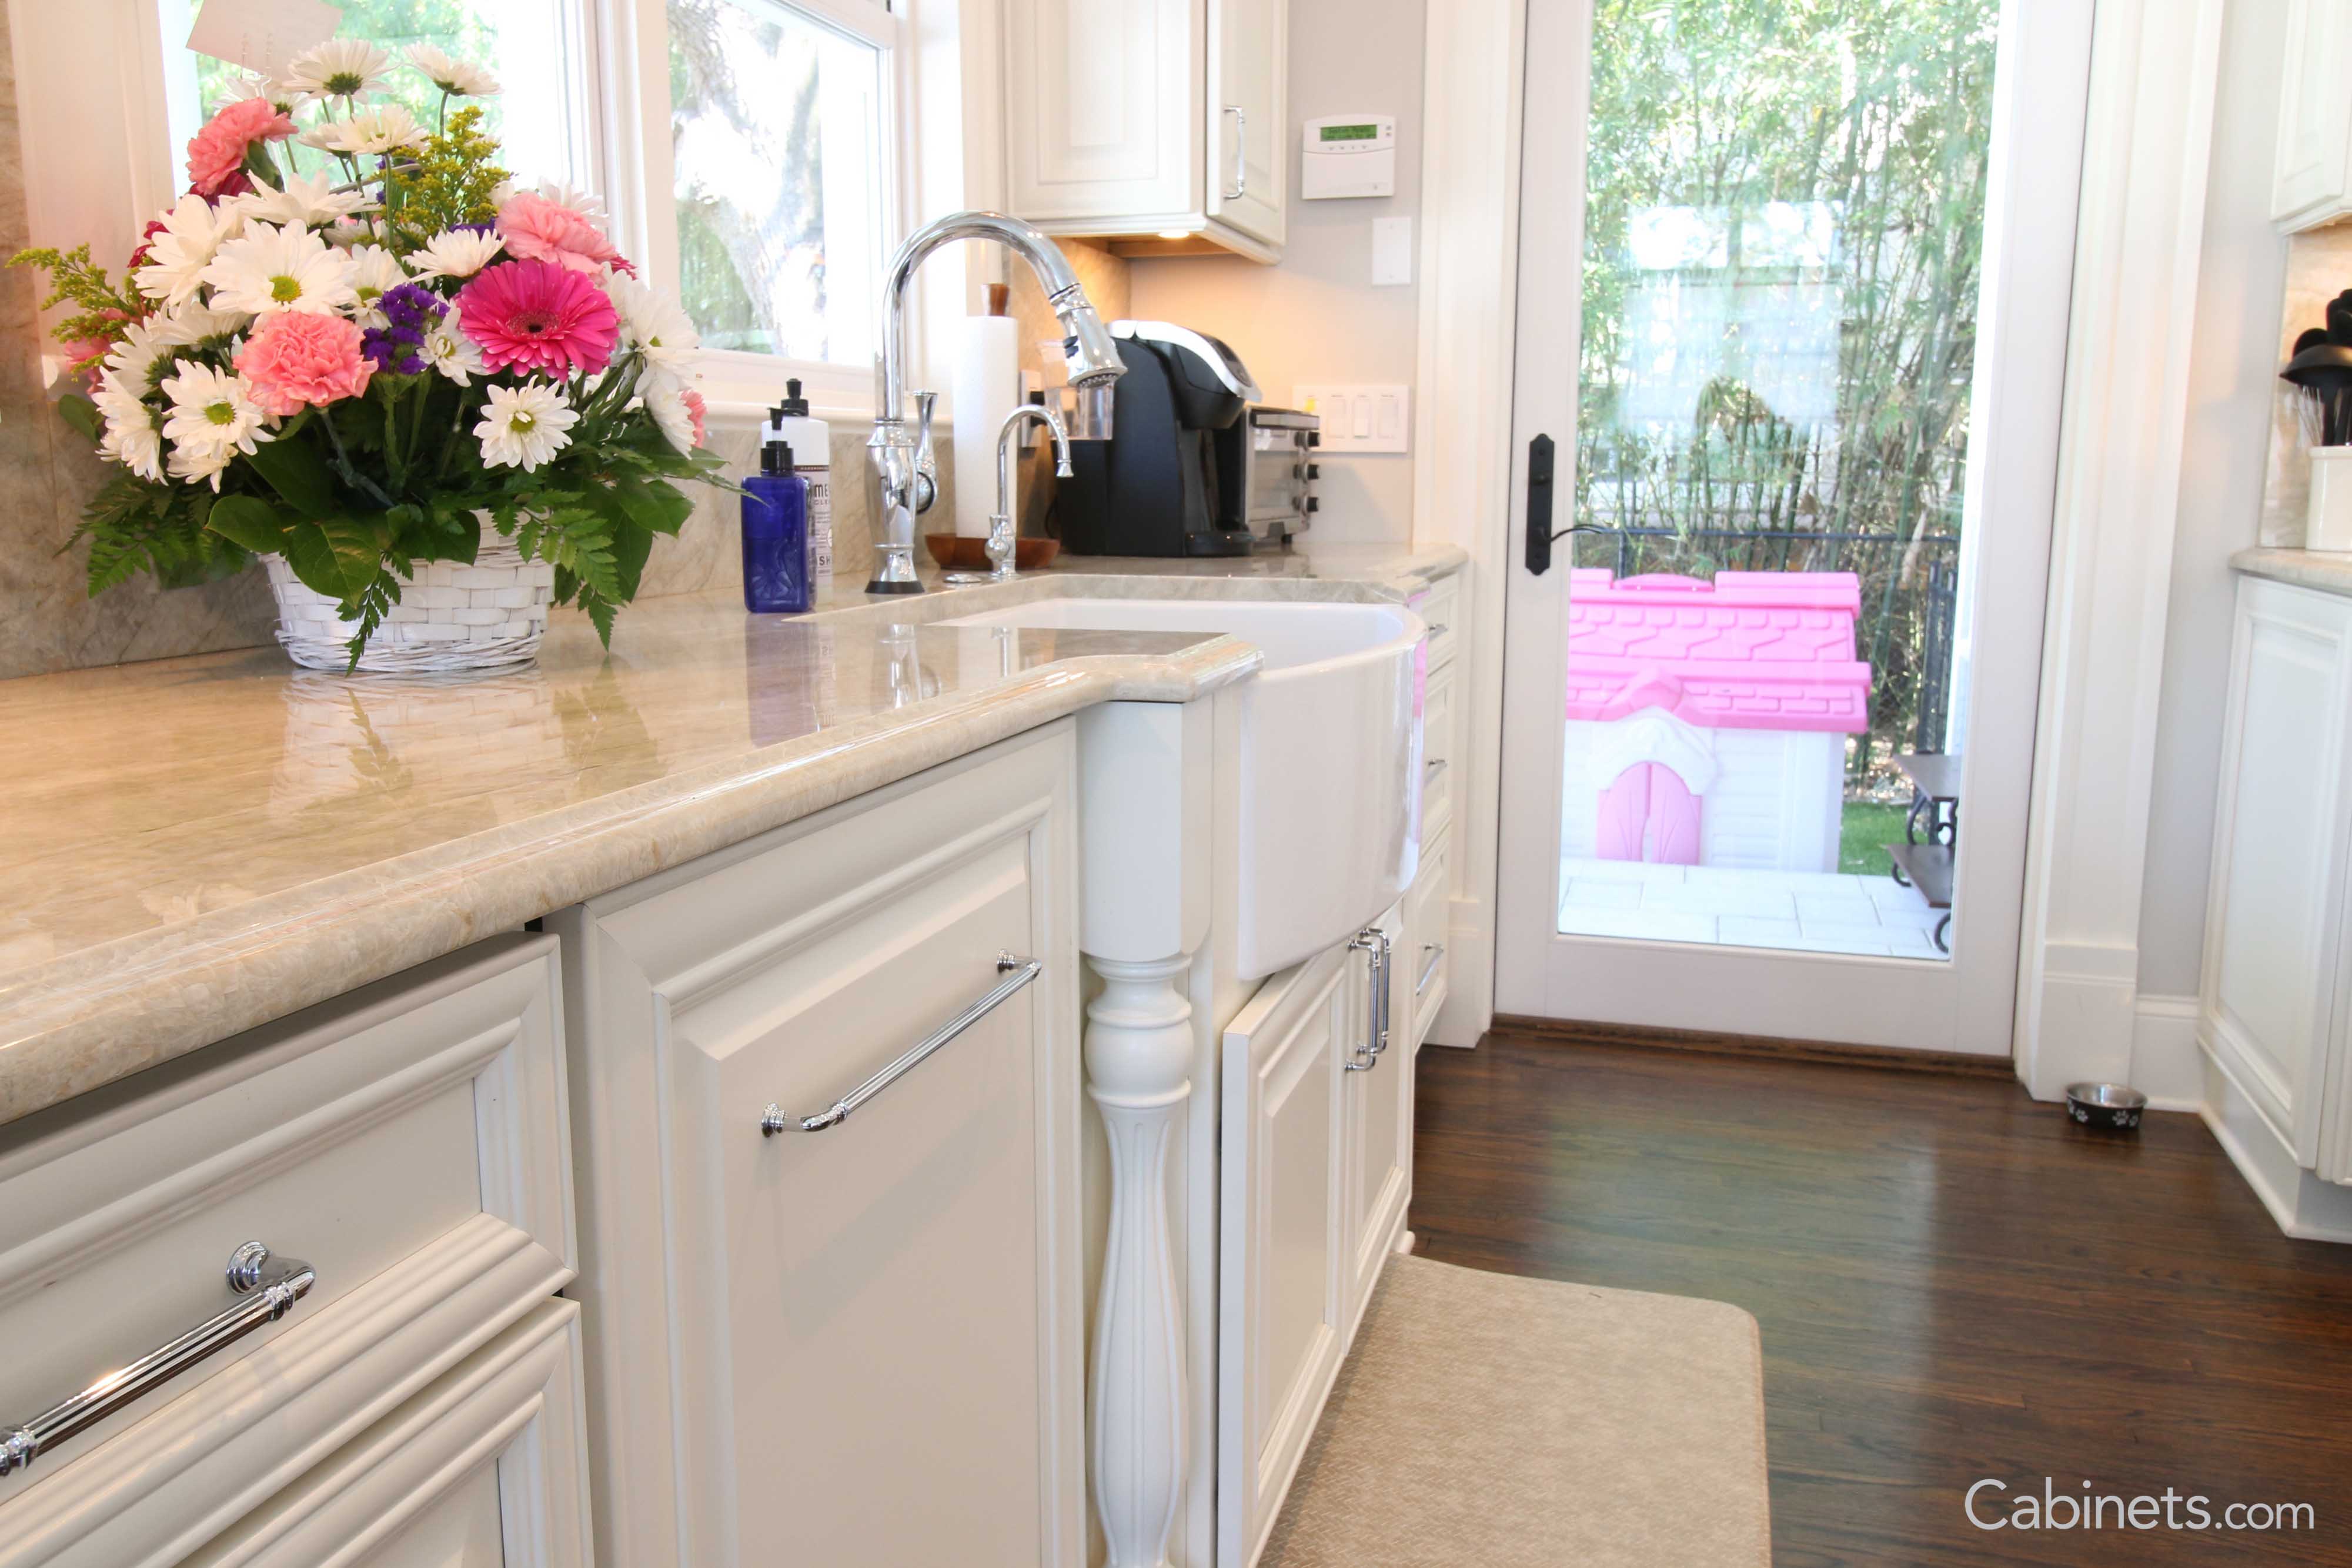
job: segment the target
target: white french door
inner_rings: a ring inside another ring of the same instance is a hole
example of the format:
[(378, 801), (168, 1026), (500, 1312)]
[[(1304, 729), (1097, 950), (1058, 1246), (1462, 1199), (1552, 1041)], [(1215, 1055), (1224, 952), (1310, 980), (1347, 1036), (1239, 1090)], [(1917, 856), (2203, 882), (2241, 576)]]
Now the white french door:
[[(1898, 731), (1872, 701), (1876, 789), (1886, 796), (1894, 751), (1941, 752), (1959, 801), (1948, 932), (1936, 932), (1923, 894), (1904, 911), (1851, 875), (1881, 819), (1857, 819), (1843, 735), (1710, 730), (1668, 664), (1628, 676), (1612, 709), (1582, 708), (1607, 658), (1571, 653), (1570, 575), (1575, 565), (1706, 559), (1710, 543), (1736, 543), (1752, 570), (1757, 542), (1721, 528), (1727, 492), (1685, 448), (1631, 467), (1579, 420), (1645, 418), (1690, 448), (1737, 418), (1741, 455), (1759, 432), (1815, 465), (1778, 488), (1760, 484), (1739, 528), (1764, 528), (1790, 560), (1881, 543), (1867, 522), (1834, 536), (1824, 517), (1861, 512), (1857, 440), (1804, 410), (1832, 402), (1853, 432), (1853, 343), (1892, 308), (1904, 269), (1947, 265), (1906, 239), (1850, 238), (1853, 204), (1771, 190), (1769, 170), (1750, 183), (1763, 197), (1710, 207), (1672, 162), (1681, 131), (1631, 138), (1616, 117), (1593, 125), (1595, 27), (1738, 26), (1740, 5), (1628, 6), (1625, 0), (1529, 0), (1514, 431), (1514, 513), (1507, 572), (1496, 996), (1497, 1013), (2001, 1056), (2011, 1053), (2029, 788), (2094, 0), (1979, 0), (1986, 89), (1981, 260), (1954, 380), (1969, 379), (1937, 435), (1950, 506), (1932, 528), (1911, 513), (1893, 526), (1905, 575), (1885, 580), (1918, 592), (1928, 547), (1944, 549), (1945, 684), (1931, 718), (1906, 710)], [(1570, 893), (1649, 899), (1664, 879), (1685, 908), (1702, 887), (1735, 886), (1762, 852), (1730, 833), (1735, 814), (1762, 810), (1726, 785), (1770, 742), (1766, 787), (1802, 798), (1780, 810), (1791, 862), (1756, 905), (1772, 918), (1616, 921), (1578, 915)], [(1898, 591), (1865, 579), (1857, 599), (1855, 661), (1924, 690), (1915, 652), (1865, 628)], [(1823, 904), (1916, 920), (1878, 950), (1839, 951), (1797, 916)], [(1846, 148), (1846, 190), (1870, 193), (1870, 169), (1855, 178), (1855, 146), (1907, 136), (1902, 110), (1864, 105), (1819, 129)], [(1595, 381), (1583, 341), (1589, 290), (1608, 287), (1598, 319), (1641, 373)], [(1590, 160), (1620, 181), (1597, 200), (1598, 246), (1620, 246), (1633, 287), (1593, 266), (1587, 235)], [(1737, 46), (1694, 33), (1656, 55), (1642, 94), (1671, 94), (1681, 61)], [(1530, 461), (1542, 437), (1555, 455), (1534, 492), (1555, 533), (1585, 517), (1592, 528), (1529, 552)], [(1636, 592), (1732, 595), (1743, 583), (1676, 564)], [(1630, 103), (1622, 31), (1599, 59), (1611, 103)], [(1657, 193), (1626, 222), (1625, 169), (1655, 163)], [(1678, 357), (1654, 345), (1696, 320), (1704, 342)], [(1812, 69), (1801, 57), (1758, 48), (1755, 71)], [(1884, 393), (1893, 419), (1918, 389), (1897, 373)], [(1656, 527), (1666, 486), (1700, 501)], [(1587, 570), (1587, 610), (1618, 588), (1607, 574)], [(1646, 732), (1570, 720), (1639, 718)], [(1653, 777), (1661, 817), (1643, 827)], [(1946, 367), (1955, 347), (1923, 333)], [(1580, 451), (1595, 470), (1579, 488)]]

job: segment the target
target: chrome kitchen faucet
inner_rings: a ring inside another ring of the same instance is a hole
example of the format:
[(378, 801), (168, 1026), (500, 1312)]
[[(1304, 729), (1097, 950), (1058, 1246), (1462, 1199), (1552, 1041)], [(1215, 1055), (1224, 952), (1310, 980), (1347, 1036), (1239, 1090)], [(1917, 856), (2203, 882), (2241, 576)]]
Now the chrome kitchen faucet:
[(918, 412), (913, 425), (906, 418), (905, 295), (915, 271), (936, 249), (965, 238), (993, 240), (1023, 257), (1034, 272), (1065, 331), (1064, 347), (1068, 382), (1082, 393), (1108, 387), (1126, 369), (1113, 340), (1059, 248), (1037, 228), (1006, 214), (977, 211), (949, 214), (911, 235), (895, 254), (886, 285), (876, 424), (868, 444), (880, 482), (881, 524), (869, 593), (916, 593), (923, 591), (914, 567), (915, 518), (936, 499), (936, 469), (931, 430), (936, 392), (915, 392)]

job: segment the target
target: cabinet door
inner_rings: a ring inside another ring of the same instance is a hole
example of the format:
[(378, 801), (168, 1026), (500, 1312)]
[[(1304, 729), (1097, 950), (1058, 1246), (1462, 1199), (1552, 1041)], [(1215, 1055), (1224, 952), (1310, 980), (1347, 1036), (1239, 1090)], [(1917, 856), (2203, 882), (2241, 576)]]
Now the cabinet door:
[(1013, 213), (1037, 222), (1164, 216), (1170, 221), (1200, 209), (1203, 145), (1200, 8), (1204, 0), (1010, 0), (1007, 8), (1006, 100), (1010, 194)]
[(1338, 1370), (1344, 1349), (1350, 1257), (1346, 1170), (1348, 1086), (1345, 1062), (1360, 1057), (1365, 970), (1360, 957), (1337, 948), (1268, 979), (1223, 1034), (1220, 1243), (1218, 1563), (1231, 1568), (1254, 1562), (1278, 1511)]
[[(1080, 1086), (1074, 920), (1073, 727), (1064, 721), (589, 907), (580, 936), (592, 974), (583, 1065), (599, 1102), (582, 1114), (583, 1253), (600, 1534), (608, 1562), (714, 1568), (859, 1568), (948, 1562), (1079, 1566), (1083, 1552), (1083, 1330), (1076, 1168)], [(1044, 971), (834, 1126), (803, 1132), (799, 1118), (824, 1112), (1000, 985), (999, 953), (1042, 959)], [(786, 1126), (763, 1136), (762, 1110), (773, 1102)]]
[(1207, 99), (1208, 131), (1208, 214), (1269, 244), (1278, 246), (1285, 241), (1288, 127), (1286, 111), (1287, 5), (1282, 0), (1209, 0)]
[(2297, 230), (2325, 223), (2352, 208), (2352, 96), (2344, 92), (2339, 76), (2347, 47), (2352, 47), (2352, 16), (2340, 0), (2289, 0), (2272, 211), (2274, 219)]
[(2352, 802), (2346, 796), (2347, 712), (2352, 708), (2352, 601), (2277, 582), (2247, 578), (2239, 590), (2204, 963), (2204, 1031), (2209, 1048), (2307, 1169), (2320, 1164), (2321, 1105), (2330, 1016), (2337, 1004), (2339, 946)]
[[(1400, 905), (1391, 909), (1375, 928), (1386, 938), (1389, 960), (1385, 967), (1386, 1046), (1362, 1070), (1344, 1072), (1349, 1281), (1346, 1325), (1349, 1338), (1402, 1224), (1409, 1191), (1414, 968)], [(1354, 1036), (1367, 1040), (1380, 1038), (1381, 1021), (1373, 1016), (1374, 1002), (1381, 994), (1367, 985), (1346, 988), (1359, 998)], [(1350, 960), (1370, 979), (1370, 956), (1352, 952)]]

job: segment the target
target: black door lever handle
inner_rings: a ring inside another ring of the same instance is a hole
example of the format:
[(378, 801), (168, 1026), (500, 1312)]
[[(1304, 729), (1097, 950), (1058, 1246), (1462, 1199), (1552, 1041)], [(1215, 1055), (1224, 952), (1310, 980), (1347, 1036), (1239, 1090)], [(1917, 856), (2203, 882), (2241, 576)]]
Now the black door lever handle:
[(1526, 567), (1531, 574), (1541, 575), (1550, 568), (1554, 540), (1575, 529), (1552, 529), (1556, 455), (1555, 443), (1548, 434), (1538, 434), (1529, 441), (1527, 484)]

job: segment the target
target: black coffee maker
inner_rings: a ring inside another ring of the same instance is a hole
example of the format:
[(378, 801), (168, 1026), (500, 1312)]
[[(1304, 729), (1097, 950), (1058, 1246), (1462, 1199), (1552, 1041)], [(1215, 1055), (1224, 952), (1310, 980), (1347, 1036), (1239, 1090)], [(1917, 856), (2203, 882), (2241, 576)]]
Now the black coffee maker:
[(1076, 442), (1070, 446), (1074, 476), (1061, 481), (1054, 511), (1063, 546), (1075, 554), (1157, 557), (1247, 556), (1253, 548), (1238, 444), (1248, 437), (1244, 411), (1260, 394), (1234, 350), (1213, 337), (1165, 322), (1118, 320), (1108, 325), (1128, 371), (1112, 383), (1112, 422), (1109, 440)]

